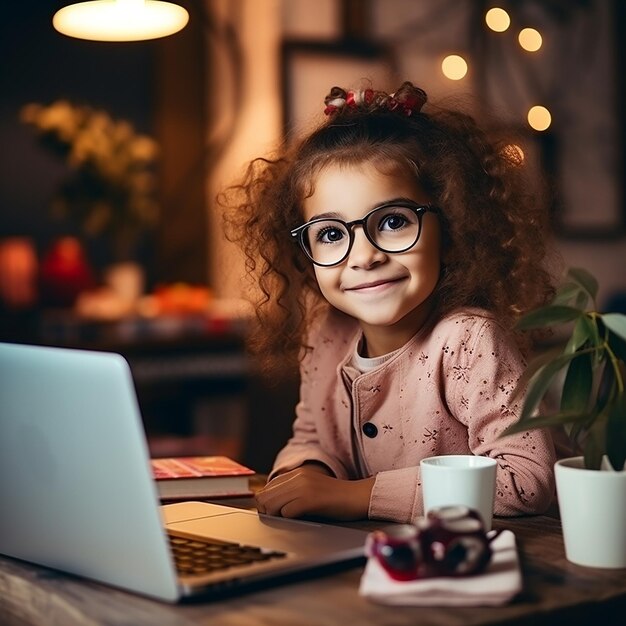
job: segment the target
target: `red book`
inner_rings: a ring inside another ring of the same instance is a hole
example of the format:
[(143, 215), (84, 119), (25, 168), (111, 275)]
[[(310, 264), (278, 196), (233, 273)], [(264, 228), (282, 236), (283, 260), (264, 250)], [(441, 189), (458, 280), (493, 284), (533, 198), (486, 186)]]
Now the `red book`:
[(254, 471), (227, 457), (221, 456), (205, 456), (197, 457), (156, 458), (151, 460), (152, 468), (160, 498), (164, 500), (199, 499), (234, 497), (243, 497), (252, 495), (249, 485), (249, 477), (255, 474)]

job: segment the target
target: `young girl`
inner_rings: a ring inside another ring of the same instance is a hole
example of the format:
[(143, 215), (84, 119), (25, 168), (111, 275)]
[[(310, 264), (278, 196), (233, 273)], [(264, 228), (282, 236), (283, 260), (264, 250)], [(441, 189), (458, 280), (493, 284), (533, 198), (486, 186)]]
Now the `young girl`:
[(257, 494), (258, 511), (287, 517), (316, 516), (345, 520), (364, 518), (411, 522), (423, 513), (419, 463), (425, 457), (446, 454), (473, 454), (493, 457), (498, 462), (495, 515), (543, 512), (552, 500), (554, 449), (549, 433), (535, 430), (501, 439), (500, 433), (517, 419), (522, 400), (513, 393), (526, 364), (511, 328), (519, 315), (545, 302), (551, 294), (550, 278), (542, 265), (545, 249), (546, 216), (529, 195), (518, 151), (490, 143), (468, 115), (438, 109), (422, 110), (427, 95), (407, 81), (395, 94), (334, 88), (325, 100), (327, 122), (278, 160), (254, 160), (227, 213), (228, 237), (241, 243), (262, 294), (257, 310), (260, 323), (256, 339), (256, 351), (270, 361), (300, 353), (301, 392), (291, 439), (278, 455), (267, 485)]

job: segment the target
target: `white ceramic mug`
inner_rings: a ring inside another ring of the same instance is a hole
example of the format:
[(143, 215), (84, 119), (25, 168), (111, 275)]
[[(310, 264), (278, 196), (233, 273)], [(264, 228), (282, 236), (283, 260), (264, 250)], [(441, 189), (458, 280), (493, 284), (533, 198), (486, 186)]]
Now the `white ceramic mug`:
[(474, 509), (481, 515), (486, 530), (491, 530), (494, 503), (497, 462), (493, 458), (473, 455), (446, 455), (426, 458), (420, 461), (421, 478), (424, 510), (424, 514), (436, 507), (451, 505), (463, 505)]

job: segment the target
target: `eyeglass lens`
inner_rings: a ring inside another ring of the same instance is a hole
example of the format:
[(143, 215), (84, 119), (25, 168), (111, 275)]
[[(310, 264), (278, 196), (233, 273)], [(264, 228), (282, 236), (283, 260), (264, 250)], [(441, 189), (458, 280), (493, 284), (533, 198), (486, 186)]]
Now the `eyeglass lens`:
[[(374, 210), (366, 216), (364, 228), (368, 239), (381, 250), (387, 252), (398, 252), (406, 250), (416, 243), (420, 233), (421, 211), (399, 206), (386, 206)], [(342, 221), (331, 219), (312, 222), (302, 233), (302, 241), (312, 259), (317, 263), (324, 265), (332, 265), (340, 262), (348, 255), (351, 245), (351, 237), (348, 226)]]

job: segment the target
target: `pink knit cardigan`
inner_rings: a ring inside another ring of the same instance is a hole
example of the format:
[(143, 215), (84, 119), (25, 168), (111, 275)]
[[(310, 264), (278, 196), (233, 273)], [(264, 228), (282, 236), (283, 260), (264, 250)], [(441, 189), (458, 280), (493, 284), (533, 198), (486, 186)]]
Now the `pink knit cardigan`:
[(497, 460), (495, 515), (514, 515), (545, 512), (553, 499), (555, 450), (550, 434), (541, 429), (501, 438), (500, 433), (518, 418), (522, 402), (512, 394), (526, 365), (511, 336), (484, 311), (466, 310), (451, 315), (421, 330), (389, 360), (374, 370), (360, 374), (348, 366), (361, 335), (357, 322), (336, 312), (330, 313), (310, 334), (308, 352), (301, 366), (301, 390), (291, 439), (278, 454), (270, 479), (277, 473), (292, 469), (307, 461), (321, 461), (341, 480), (376, 476), (369, 506), (369, 518), (411, 523), (423, 513), (419, 461), (426, 457), (445, 454), (471, 454), (489, 456)]

